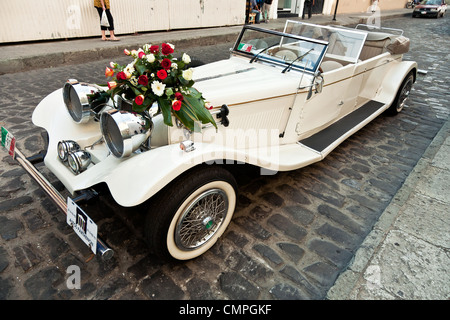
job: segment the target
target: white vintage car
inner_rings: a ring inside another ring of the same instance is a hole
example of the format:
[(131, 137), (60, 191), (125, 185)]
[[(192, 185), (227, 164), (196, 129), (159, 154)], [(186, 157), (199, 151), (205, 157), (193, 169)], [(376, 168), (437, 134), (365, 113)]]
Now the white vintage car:
[(158, 255), (184, 260), (197, 257), (212, 247), (230, 223), (237, 203), (237, 183), (226, 167), (232, 164), (247, 163), (261, 168), (261, 174), (272, 174), (278, 171), (295, 170), (322, 160), (343, 141), (384, 112), (394, 115), (401, 111), (416, 78), (417, 63), (402, 60), (403, 53), (409, 51), (409, 40), (398, 30), (376, 31), (317, 25), (287, 20), (284, 32), (267, 30), (248, 25), (244, 26), (228, 59), (196, 67), (194, 73), (195, 87), (214, 108), (209, 111), (218, 125), (198, 123), (198, 130), (188, 130), (181, 124), (166, 126), (157, 108), (150, 114), (152, 123), (149, 129), (135, 113), (127, 111), (118, 100), (110, 101), (100, 108), (89, 105), (86, 94), (104, 88), (70, 80), (62, 88), (48, 95), (35, 109), (32, 119), (34, 124), (45, 129), (50, 137), (44, 163), (73, 196), (66, 201), (17, 149), (15, 157), (68, 215), (67, 221), (94, 252), (110, 258), (112, 250), (97, 237), (97, 226), (75, 203), (77, 199), (89, 196), (96, 185), (106, 184), (118, 205), (127, 207), (140, 205), (152, 200), (147, 212), (145, 231), (150, 249)]

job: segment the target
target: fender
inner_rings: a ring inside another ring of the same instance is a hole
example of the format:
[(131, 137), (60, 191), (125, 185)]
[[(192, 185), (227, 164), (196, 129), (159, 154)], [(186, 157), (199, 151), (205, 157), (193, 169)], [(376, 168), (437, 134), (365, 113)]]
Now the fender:
[(412, 61), (402, 61), (392, 66), (386, 74), (381, 84), (382, 90), (376, 98), (377, 101), (385, 103), (387, 109), (391, 106), (403, 81), (408, 74), (412, 71), (414, 76), (414, 82), (415, 82), (417, 74), (418, 67), (416, 62)]

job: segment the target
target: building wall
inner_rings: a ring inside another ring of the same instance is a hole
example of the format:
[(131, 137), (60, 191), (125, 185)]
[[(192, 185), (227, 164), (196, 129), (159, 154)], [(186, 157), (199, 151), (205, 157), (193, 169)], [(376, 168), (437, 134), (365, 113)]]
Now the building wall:
[[(96, 10), (93, 6), (93, 0), (0, 0), (0, 43), (76, 38), (96, 36), (100, 36), (99, 18)], [(245, 14), (246, 0), (111, 0), (111, 9), (117, 34), (130, 34), (142, 32), (192, 28), (227, 26), (232, 25), (240, 25), (245, 23)], [(366, 12), (373, 0), (340, 0), (337, 13), (351, 13)], [(404, 8), (407, 0), (378, 0), (379, 10), (388, 10)], [(324, 0), (323, 14), (330, 15), (334, 14), (336, 0)], [(297, 12), (300, 16), (303, 9), (304, 0), (291, 0), (292, 12)], [(270, 16), (271, 20), (277, 18), (277, 9), (283, 0), (273, 0)]]
[[(91, 0), (0, 0), (0, 43), (85, 37), (100, 35), (99, 18)], [(190, 28), (212, 27), (243, 24), (245, 20), (245, 0), (225, 0), (221, 1), (213, 0), (111, 0), (111, 12), (114, 18), (115, 30), (117, 34), (132, 34), (138, 32), (154, 31)]]
[[(358, 13), (367, 12), (368, 8), (376, 1), (368, 0), (340, 0), (338, 6), (337, 13)], [(405, 8), (406, 4), (408, 0), (378, 0), (377, 3), (378, 6), (381, 11), (386, 10), (391, 10)], [(334, 12), (336, 4), (336, 0), (325, 0), (324, 5), (324, 14), (332, 15)]]

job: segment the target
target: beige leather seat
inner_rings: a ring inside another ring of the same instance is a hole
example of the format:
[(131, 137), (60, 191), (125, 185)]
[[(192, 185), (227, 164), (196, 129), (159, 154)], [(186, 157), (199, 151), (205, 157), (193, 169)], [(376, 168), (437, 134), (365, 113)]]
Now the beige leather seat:
[(331, 60), (329, 61), (323, 61), (321, 65), (321, 67), (324, 73), (330, 71), (343, 67), (344, 66), (340, 63), (336, 61), (331, 61)]

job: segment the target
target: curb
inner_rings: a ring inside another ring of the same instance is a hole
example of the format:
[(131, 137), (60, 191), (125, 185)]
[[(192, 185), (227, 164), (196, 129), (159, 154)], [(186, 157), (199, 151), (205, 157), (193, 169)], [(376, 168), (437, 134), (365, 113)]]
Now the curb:
[(423, 173), (432, 164), (433, 158), (446, 139), (450, 132), (450, 120), (447, 120), (441, 128), (426, 150), (421, 158), (408, 176), (403, 185), (397, 192), (390, 203), (386, 208), (375, 225), (372, 230), (367, 236), (355, 254), (346, 271), (339, 275), (333, 287), (330, 288), (325, 299), (332, 300), (350, 300), (355, 299), (354, 292), (358, 287), (363, 286), (366, 281), (364, 275), (369, 266), (371, 261), (374, 256), (380, 249), (389, 232), (393, 230), (393, 226), (397, 219), (402, 208), (407, 202), (413, 194), (419, 181), (423, 177)]

